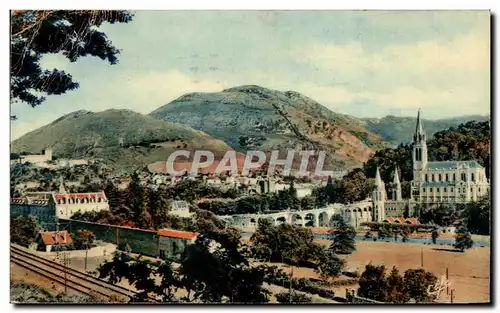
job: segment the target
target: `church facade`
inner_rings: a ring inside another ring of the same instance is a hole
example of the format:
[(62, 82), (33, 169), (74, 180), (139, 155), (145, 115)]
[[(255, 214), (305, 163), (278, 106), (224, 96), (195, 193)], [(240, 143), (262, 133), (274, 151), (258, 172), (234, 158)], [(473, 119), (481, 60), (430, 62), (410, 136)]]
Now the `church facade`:
[(407, 209), (411, 217), (415, 215), (414, 209), (417, 204), (425, 206), (440, 204), (468, 203), (477, 200), (489, 193), (489, 185), (484, 167), (474, 160), (468, 161), (428, 161), (426, 137), (422, 124), (420, 111), (419, 109), (412, 147), (413, 180), (411, 182), (410, 199), (402, 199), (401, 185), (397, 169), (395, 167), (393, 184), (394, 188), (391, 198), (388, 199), (384, 183), (381, 179), (378, 167), (375, 179), (375, 186), (372, 197), (374, 212), (374, 220), (381, 223), (388, 218), (402, 216)]

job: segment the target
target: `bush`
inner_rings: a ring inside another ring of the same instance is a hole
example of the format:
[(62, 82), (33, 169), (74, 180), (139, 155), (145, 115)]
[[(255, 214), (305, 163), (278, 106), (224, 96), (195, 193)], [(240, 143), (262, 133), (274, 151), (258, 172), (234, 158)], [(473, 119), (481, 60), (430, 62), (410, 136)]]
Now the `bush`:
[(296, 304), (305, 303), (311, 303), (313, 299), (309, 296), (302, 294), (294, 292), (290, 293), (291, 292), (283, 292), (276, 295), (276, 298), (279, 303), (292, 303)]

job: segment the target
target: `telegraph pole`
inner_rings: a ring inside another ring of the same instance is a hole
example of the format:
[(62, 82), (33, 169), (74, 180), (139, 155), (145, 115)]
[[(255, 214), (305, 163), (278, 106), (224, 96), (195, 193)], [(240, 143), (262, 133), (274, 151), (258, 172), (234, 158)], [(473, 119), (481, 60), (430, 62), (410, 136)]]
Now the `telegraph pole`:
[(421, 266), (423, 269), (423, 248), (421, 248)]
[(448, 266), (446, 269), (446, 275), (447, 291), (447, 295), (449, 295), (449, 282), (448, 284), (449, 279), (449, 275)]

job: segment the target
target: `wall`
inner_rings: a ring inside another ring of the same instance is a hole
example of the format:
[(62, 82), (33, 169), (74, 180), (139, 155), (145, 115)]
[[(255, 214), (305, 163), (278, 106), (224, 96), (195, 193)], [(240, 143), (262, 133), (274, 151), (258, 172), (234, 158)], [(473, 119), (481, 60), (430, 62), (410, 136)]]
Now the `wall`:
[(54, 221), (55, 215), (55, 208), (51, 205), (47, 205), (25, 204), (10, 204), (10, 216), (15, 217), (22, 215), (29, 215), (37, 217), (41, 223), (50, 223)]
[(103, 201), (101, 202), (80, 203), (68, 204), (69, 203), (63, 204), (57, 204), (56, 209), (57, 207), (57, 214), (59, 218), (69, 219), (72, 215), (78, 211), (80, 211), (83, 213), (90, 211), (109, 210), (109, 206), (108, 202)]
[(128, 243), (134, 253), (142, 254), (154, 257), (159, 257), (160, 249), (166, 250), (170, 256), (173, 241), (177, 242), (177, 246), (183, 248), (187, 245), (188, 240), (184, 239), (164, 237), (158, 236), (156, 231), (146, 230), (94, 223), (65, 219), (60, 219), (60, 222), (65, 229), (73, 233), (82, 229), (88, 230), (94, 233), (97, 240), (101, 240), (119, 245)]

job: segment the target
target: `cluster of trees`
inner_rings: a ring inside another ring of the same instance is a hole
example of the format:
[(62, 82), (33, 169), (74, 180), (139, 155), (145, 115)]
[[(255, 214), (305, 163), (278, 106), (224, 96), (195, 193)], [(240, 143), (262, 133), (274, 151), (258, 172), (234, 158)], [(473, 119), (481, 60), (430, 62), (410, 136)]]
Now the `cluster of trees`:
[(219, 188), (208, 186), (202, 182), (186, 180), (174, 186), (170, 186), (162, 185), (158, 188), (152, 188), (142, 183), (139, 174), (136, 172), (131, 175), (131, 181), (128, 187), (124, 190), (118, 190), (114, 184), (108, 181), (105, 185), (101, 187), (105, 192), (109, 202), (110, 211), (88, 212), (83, 213), (77, 212), (71, 217), (72, 219), (116, 225), (121, 225), (146, 229), (171, 228), (183, 230), (189, 228), (190, 219), (177, 217), (169, 214), (173, 200), (179, 199), (186, 200), (191, 202), (198, 199), (222, 197), (235, 198), (237, 195), (235, 189), (221, 190)]
[(34, 243), (41, 229), (36, 217), (30, 216), (18, 216), (10, 219), (10, 241), (18, 244), (24, 246), (28, 246)]
[(368, 263), (359, 280), (359, 287), (357, 291), (357, 295), (363, 297), (383, 302), (392, 303), (408, 303), (412, 299), (418, 303), (428, 303), (434, 300), (429, 292), (429, 287), (434, 285), (438, 278), (433, 274), (422, 269), (407, 269), (402, 276), (394, 266), (388, 276), (385, 265), (377, 266)]
[(310, 229), (305, 228), (289, 224), (282, 224), (278, 226), (274, 226), (271, 221), (260, 218), (257, 229), (250, 239), (252, 243), (252, 250), (253, 254), (256, 258), (265, 260), (271, 262), (280, 262), (300, 266), (314, 268), (321, 276), (325, 281), (332, 277), (336, 277), (340, 275), (345, 264), (345, 262), (336, 255), (341, 254), (349, 254), (355, 251), (355, 243), (354, 238), (356, 234), (353, 228), (342, 221), (338, 222), (337, 227), (331, 230), (332, 242), (330, 246), (326, 248), (314, 242), (314, 237)]

